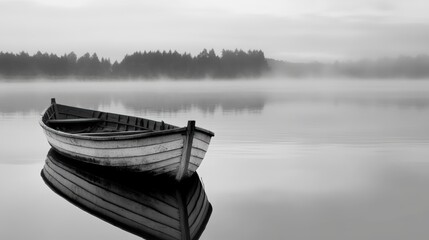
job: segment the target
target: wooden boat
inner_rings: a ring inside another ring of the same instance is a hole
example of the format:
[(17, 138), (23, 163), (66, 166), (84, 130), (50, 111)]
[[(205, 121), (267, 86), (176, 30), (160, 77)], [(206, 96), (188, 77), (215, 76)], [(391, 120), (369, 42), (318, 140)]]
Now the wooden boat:
[(195, 121), (189, 121), (187, 127), (179, 127), (165, 123), (142, 118), (73, 107), (56, 103), (55, 99), (51, 99), (51, 104), (43, 113), (39, 122), (44, 131), (50, 145), (61, 154), (81, 161), (98, 165), (113, 167), (123, 170), (138, 172), (146, 172), (156, 175), (162, 174), (174, 177), (178, 182), (194, 173), (201, 163), (207, 151), (213, 132), (195, 126)]
[(161, 181), (152, 177), (107, 170), (98, 166), (88, 167), (86, 163), (80, 163), (61, 155), (52, 150), (48, 153), (44, 168), (40, 171), (42, 177), (47, 185), (55, 192), (73, 204), (93, 215), (122, 229), (146, 239), (163, 239), (167, 240), (184, 239), (198, 239), (204, 231), (212, 212), (212, 208), (197, 173), (180, 183), (173, 184)]

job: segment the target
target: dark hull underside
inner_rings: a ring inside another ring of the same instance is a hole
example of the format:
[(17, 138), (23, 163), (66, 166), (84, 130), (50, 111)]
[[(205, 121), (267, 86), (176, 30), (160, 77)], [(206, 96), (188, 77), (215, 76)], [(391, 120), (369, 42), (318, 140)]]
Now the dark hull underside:
[(98, 168), (86, 167), (75, 163), (70, 159), (66, 158), (51, 150), (48, 154), (46, 162), (41, 174), (46, 184), (55, 192), (73, 204), (95, 216), (122, 229), (147, 239), (198, 239), (206, 227), (212, 211), (212, 207), (208, 200), (198, 175), (194, 176), (179, 184), (173, 184), (167, 180), (157, 180), (147, 177), (125, 175), (107, 171), (103, 171)]

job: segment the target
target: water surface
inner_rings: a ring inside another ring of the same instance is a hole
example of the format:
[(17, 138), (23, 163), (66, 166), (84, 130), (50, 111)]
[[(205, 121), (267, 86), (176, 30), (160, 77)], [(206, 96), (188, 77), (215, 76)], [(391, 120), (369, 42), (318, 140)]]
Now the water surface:
[(216, 132), (206, 157), (198, 170), (208, 198), (213, 206), (213, 213), (200, 239), (428, 239), (429, 213), (429, 82), (400, 80), (334, 81), (316, 79), (301, 81), (262, 81), (118, 82), (73, 82), (0, 83), (0, 186), (2, 193), (0, 200), (0, 239), (119, 239), (138, 239), (138, 237), (111, 225), (79, 209), (52, 192), (44, 183), (40, 176), (49, 148), (38, 122), (40, 112), (49, 105), (51, 97), (56, 97), (58, 103), (146, 117), (184, 127), (189, 119), (196, 119), (197, 125)]

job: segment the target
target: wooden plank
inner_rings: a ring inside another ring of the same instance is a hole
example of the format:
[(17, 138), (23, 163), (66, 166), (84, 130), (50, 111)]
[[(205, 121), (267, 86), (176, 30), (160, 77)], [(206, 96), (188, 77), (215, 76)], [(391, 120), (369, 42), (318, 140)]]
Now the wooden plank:
[(195, 127), (195, 121), (188, 121), (186, 136), (186, 138), (183, 143), (183, 151), (182, 158), (181, 160), (179, 169), (177, 173), (176, 178), (177, 181), (181, 181), (185, 175), (187, 171), (188, 166), (191, 154), (192, 147), (193, 143)]
[(161, 174), (170, 176), (174, 177), (175, 176), (180, 165), (179, 163), (173, 163), (175, 164), (168, 165), (164, 167), (152, 170), (151, 173), (153, 173), (155, 175), (161, 175)]
[(196, 130), (200, 132), (202, 132), (212, 137), (214, 136), (214, 133), (208, 130), (202, 128), (196, 127)]
[(77, 139), (59, 135), (51, 132), (46, 132), (49, 141), (50, 137), (51, 138), (62, 142), (68, 144), (77, 146), (94, 148), (101, 149), (108, 148), (106, 149), (112, 148), (116, 148), (116, 149), (120, 148), (124, 149), (129, 148), (146, 146), (150, 145), (161, 144), (177, 140), (182, 140), (186, 137), (180, 134), (182, 133), (177, 133), (165, 135), (155, 136), (125, 140), (118, 141), (114, 140), (104, 141), (94, 141), (91, 139)]
[[(167, 203), (157, 199), (146, 193), (142, 192), (128, 192), (123, 186), (115, 184), (115, 182), (111, 181), (106, 183), (105, 179), (94, 176), (88, 177), (63, 165), (55, 163), (51, 161), (47, 161), (44, 169), (49, 171), (51, 175), (57, 175), (57, 180), (60, 177), (69, 182), (75, 184), (84, 190), (103, 199), (107, 200), (110, 202), (119, 203), (124, 209), (144, 215), (158, 222), (165, 223), (172, 221), (169, 225), (179, 229), (178, 222), (179, 218), (177, 214), (177, 208)], [(94, 191), (94, 189), (98, 189), (98, 191)]]
[(191, 237), (196, 237), (194, 236), (198, 233), (201, 226), (204, 222), (204, 220), (206, 217), (210, 208), (211, 207), (206, 195), (205, 196), (205, 200), (199, 214), (194, 222), (190, 227)]
[(196, 165), (194, 166), (199, 166), (201, 163), (203, 159), (204, 158), (200, 158), (193, 156), (191, 156), (190, 161), (190, 163)]
[(191, 176), (192, 174), (193, 173), (198, 169), (198, 165), (197, 167), (194, 163), (191, 162), (188, 167), (188, 171)]
[[(122, 193), (121, 195), (136, 202), (145, 204), (157, 209), (159, 211), (165, 213), (178, 220), (179, 218), (177, 211), (178, 206), (174, 193), (162, 191), (156, 191), (155, 193), (151, 191), (140, 191), (140, 189), (135, 189), (134, 187), (128, 188), (127, 184), (122, 182), (116, 182), (116, 178), (112, 179), (108, 178), (106, 179), (102, 176), (97, 175), (97, 173), (91, 174), (92, 171), (88, 171), (77, 166), (72, 165), (59, 161), (52, 154), (48, 154), (46, 162), (46, 166), (54, 165), (71, 173), (75, 175), (85, 179), (89, 181), (93, 184), (99, 186), (103, 188), (108, 188), (112, 192)], [(149, 195), (158, 201), (147, 201), (147, 195)], [(157, 207), (161, 206), (161, 208)]]
[(54, 139), (50, 139), (49, 142), (54, 145), (63, 149), (83, 156), (89, 158), (126, 158), (138, 157), (150, 155), (178, 149), (182, 149), (183, 145), (183, 140), (178, 140), (165, 143), (140, 147), (141, 146), (130, 148), (118, 149), (112, 148), (108, 149), (88, 148), (90, 147), (79, 146), (73, 145), (69, 143), (65, 143)]
[(155, 130), (154, 126), (155, 124), (155, 122), (151, 120), (148, 120), (148, 127), (146, 128), (153, 130)]
[(55, 116), (56, 113), (52, 111), (50, 112), (52, 113), (48, 113), (47, 117), (48, 115), (48, 121), (50, 119), (54, 119), (51, 117)]
[[(202, 185), (200, 180), (198, 178), (198, 181), (193, 181), (191, 186), (187, 187), (187, 192), (186, 203), (188, 206), (190, 202), (194, 195), (197, 194), (199, 187), (200, 186)], [(188, 210), (189, 212), (189, 209)]]
[[(142, 118), (138, 118), (143, 120), (142, 125), (135, 123), (130, 122), (128, 124), (123, 121), (122, 122), (117, 119), (116, 116), (119, 118), (124, 118), (128, 116), (124, 115), (123, 115), (105, 112), (101, 112), (103, 115), (106, 114), (106, 121), (113, 123), (117, 127), (119, 121), (119, 125), (126, 124), (130, 127), (145, 128), (153, 129), (154, 124), (155, 126), (155, 121), (150, 120)], [(69, 106), (65, 105), (57, 104), (58, 108), (58, 113), (60, 114), (64, 114), (74, 116), (78, 118), (88, 118), (93, 117), (94, 112), (100, 112), (98, 111), (92, 110), (74, 107)], [(169, 125), (168, 123), (168, 129), (174, 128), (178, 128), (177, 126)], [(157, 123), (158, 127), (157, 127), (159, 130), (159, 124), (161, 124), (162, 123)], [(114, 118), (110, 117), (109, 115), (114, 116), (116, 117)]]
[(121, 115), (118, 115), (117, 126), (116, 125), (116, 130), (119, 130), (120, 126), (120, 123)]
[(208, 144), (210, 144), (211, 136), (208, 135), (204, 133), (196, 131), (194, 137), (196, 139), (198, 139)]
[(191, 147), (199, 149), (206, 152), (209, 146), (210, 145), (198, 139), (195, 139), (195, 137), (192, 144), (193, 146)]
[[(144, 127), (140, 126), (131, 124), (127, 124), (128, 126), (135, 127), (141, 129), (147, 129)], [(115, 123), (113, 124), (118, 124), (118, 121), (106, 120), (106, 122)]]
[(98, 122), (103, 121), (99, 118), (76, 118), (72, 119), (56, 119), (48, 120), (47, 123), (50, 124), (70, 124), (85, 123)]
[(141, 133), (152, 132), (149, 130), (138, 130), (136, 131), (128, 131), (110, 132), (100, 132), (86, 133), (82, 133), (78, 135), (87, 136), (108, 136), (125, 135), (139, 134)]
[(145, 120), (141, 119), (139, 120), (139, 124), (135, 124), (140, 128), (145, 128), (144, 125), (144, 121)]
[[(102, 122), (103, 120), (105, 127), (107, 124), (108, 123), (112, 123), (116, 126), (115, 129), (117, 129), (119, 128), (118, 124), (125, 124), (119, 122), (120, 115), (116, 115), (118, 116), (118, 119), (113, 119), (113, 117), (117, 114), (112, 114), (104, 113), (106, 114), (105, 117), (102, 118)], [(127, 124), (128, 126), (137, 128), (142, 129), (146, 129), (146, 127), (132, 124)], [(73, 114), (63, 113), (61, 111), (61, 114), (66, 114), (80, 118), (82, 118), (82, 116)]]
[(194, 206), (193, 210), (190, 212), (189, 213), (189, 226), (192, 227), (196, 221), (198, 216), (199, 216), (200, 210), (201, 212), (204, 208), (205, 203), (206, 205), (207, 200), (206, 195), (203, 189), (202, 188), (201, 194), (199, 197), (197, 202)]
[(170, 158), (165, 160), (153, 162), (154, 163), (147, 163), (139, 165), (135, 165), (136, 169), (138, 168), (139, 171), (155, 171), (155, 172), (162, 168), (165, 168), (171, 165), (175, 164), (177, 165), (180, 161), (180, 156), (175, 156), (177, 157)]
[[(140, 206), (134, 202), (129, 202), (125, 199), (117, 195), (117, 199), (110, 199), (102, 196), (97, 192), (102, 192), (105, 190), (94, 186), (96, 191), (89, 189), (82, 188), (82, 186), (71, 181), (48, 168), (43, 171), (48, 174), (48, 179), (59, 191), (72, 199), (93, 209), (96, 207), (97, 210), (104, 215), (111, 217), (120, 221), (131, 221), (145, 228), (145, 230), (149, 231), (153, 234), (157, 232), (172, 236), (176, 236), (181, 233), (177, 230), (181, 228), (180, 227), (177, 221), (162, 215), (158, 212), (141, 205)], [(127, 206), (133, 206), (135, 210), (126, 209)]]
[(191, 157), (194, 156), (198, 158), (203, 159), (206, 153), (206, 151), (196, 148), (193, 147), (191, 153)]
[(177, 165), (179, 165), (182, 149), (177, 149), (160, 153), (145, 156), (127, 157), (126, 158), (120, 157), (93, 157), (86, 155), (73, 152), (52, 144), (53, 148), (62, 153), (79, 159), (79, 161), (84, 162), (95, 164), (103, 166), (115, 167), (122, 170), (128, 170), (134, 172), (140, 172), (144, 171), (141, 166), (143, 166), (149, 163), (155, 163), (169, 158), (178, 157)]
[(190, 197), (190, 199), (187, 199), (187, 210), (189, 213), (190, 214), (193, 210), (194, 209), (196, 204), (197, 204), (199, 197), (200, 199), (201, 191), (204, 191), (201, 184), (199, 184), (194, 191)]
[(92, 116), (93, 110), (84, 109), (80, 108), (73, 107), (59, 104), (56, 104), (58, 108), (59, 113), (63, 114), (70, 115), (82, 118), (89, 118)]
[(55, 118), (57, 119), (59, 118), (59, 114), (55, 98), (51, 98), (51, 104), (54, 108), (54, 110)]

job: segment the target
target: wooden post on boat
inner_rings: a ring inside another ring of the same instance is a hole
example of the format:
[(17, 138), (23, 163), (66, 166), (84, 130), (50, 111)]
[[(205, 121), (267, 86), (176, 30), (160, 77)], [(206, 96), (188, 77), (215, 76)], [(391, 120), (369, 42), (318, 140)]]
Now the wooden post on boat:
[(176, 178), (177, 181), (181, 181), (183, 177), (187, 172), (190, 159), (195, 129), (195, 121), (192, 120), (188, 122), (186, 133), (186, 136), (184, 142), (182, 156), (180, 162), (179, 168), (177, 173)]
[(55, 119), (58, 119), (59, 115), (58, 110), (56, 104), (56, 100), (55, 98), (51, 98), (51, 105), (55, 106), (54, 107), (54, 111)]

